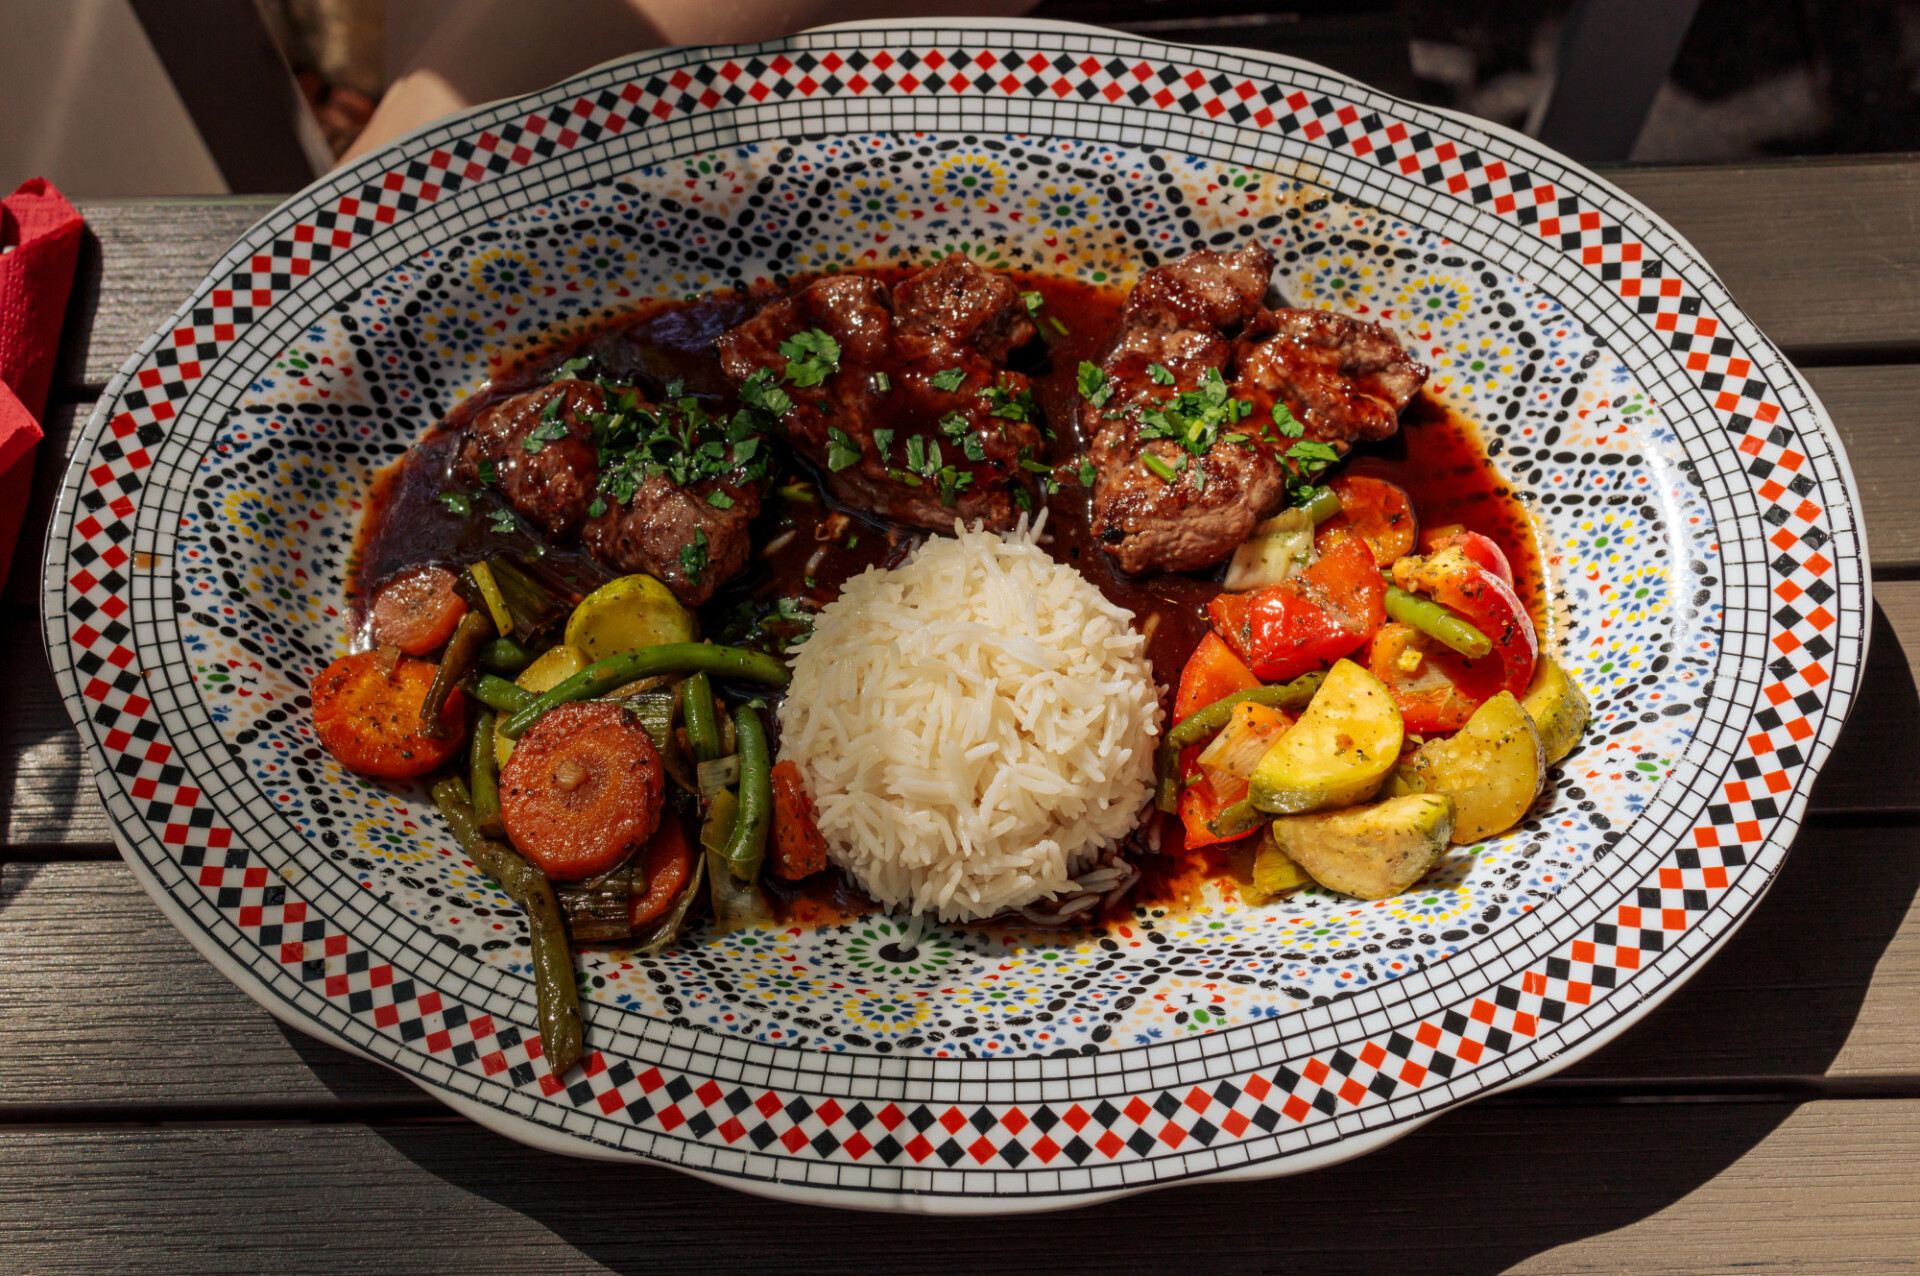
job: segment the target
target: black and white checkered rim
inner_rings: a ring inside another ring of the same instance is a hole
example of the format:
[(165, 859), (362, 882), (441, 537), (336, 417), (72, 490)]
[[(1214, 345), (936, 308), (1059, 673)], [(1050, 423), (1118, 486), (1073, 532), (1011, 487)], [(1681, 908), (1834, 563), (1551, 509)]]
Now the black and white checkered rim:
[[(123, 854), (165, 913), (215, 965), (282, 1020), (398, 1070), (473, 1119), (534, 1145), (579, 1155), (650, 1158), (748, 1191), (850, 1206), (958, 1212), (1050, 1208), (1202, 1176), (1281, 1174), (1323, 1165), (1389, 1141), (1450, 1104), (1552, 1072), (1609, 1040), (1690, 976), (1763, 895), (1793, 836), (1815, 773), (1839, 732), (1865, 660), (1870, 600), (1857, 500), (1841, 446), (1809, 389), (1678, 235), (1628, 197), (1521, 135), (1381, 95), (1318, 67), (1261, 53), (1173, 46), (1057, 23), (855, 23), (760, 46), (667, 50), (600, 67), (553, 89), (433, 125), (313, 185), (257, 224), (112, 382), (77, 446), (50, 534), (43, 620), (57, 680), (97, 775)], [(170, 605), (175, 538), (191, 473), (252, 375), (340, 294), (500, 211), (678, 155), (787, 136), (913, 130), (976, 131), (1115, 140), (1288, 173), (1310, 165), (1319, 183), (1435, 231), (1562, 299), (1665, 403), (1689, 477), (1719, 532), (1721, 632), (1711, 699), (1673, 775), (1571, 889), (1445, 964), (1296, 1013), (1178, 1041), (1081, 1057), (982, 1061), (814, 1052), (709, 1036), (649, 1019), (639, 1031), (594, 1032), (596, 1050), (564, 1079), (544, 1069), (528, 984), (434, 944), (347, 881), (278, 877), (299, 841), (274, 813), (221, 801), (245, 779), (195, 692)]]

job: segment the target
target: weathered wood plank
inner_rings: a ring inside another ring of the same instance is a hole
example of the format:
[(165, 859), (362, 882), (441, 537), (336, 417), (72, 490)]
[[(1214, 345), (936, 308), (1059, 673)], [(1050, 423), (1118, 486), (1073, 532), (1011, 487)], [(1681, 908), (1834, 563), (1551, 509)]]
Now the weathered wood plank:
[(55, 377), (56, 393), (72, 397), (76, 387), (104, 385), (139, 344), (186, 299), (214, 263), (248, 227), (282, 201), (278, 196), (126, 201), (82, 201), (76, 205), (89, 226), (69, 303)]
[[(405, 1081), (282, 1028), (199, 957), (164, 920), (119, 861), (6, 865), (0, 872), (0, 1002), (14, 1008), (0, 1020), (0, 1104), (130, 1104), (309, 1103), (317, 1109), (397, 1101), (413, 1094)], [(1644, 1023), (1567, 1075), (1583, 1081), (1688, 1078), (1920, 1077), (1912, 1027), (1920, 1011), (1920, 827), (1811, 829), (1803, 833), (1772, 892), (1722, 954)]]
[(1606, 171), (1607, 178), (1648, 205), (1694, 245), (1757, 325), (1791, 356), (1804, 361), (1842, 362), (1920, 346), (1920, 165), (1891, 155), (1690, 167), (1623, 168)]
[(1846, 449), (1860, 490), (1871, 562), (1878, 579), (1888, 574), (1920, 574), (1920, 503), (1913, 499), (1914, 485), (1920, 481), (1920, 363), (1887, 366), (1807, 368), (1804, 373), (1833, 419)]
[(1426, 1271), (1910, 1271), (1920, 1214), (1920, 1101), (1541, 1109), (1482, 1106), (1451, 1114), (1366, 1159), (1287, 1179), (1157, 1191), (1071, 1213), (995, 1220), (988, 1238), (977, 1220), (845, 1214), (742, 1196), (660, 1168), (575, 1162), (533, 1152), (470, 1125), (0, 1131), (0, 1196), (36, 1207), (0, 1218), (0, 1237), (19, 1269), (52, 1273), (120, 1268), (135, 1253), (146, 1270), (378, 1273), (407, 1269), (452, 1272), (718, 1272), (766, 1269), (776, 1254), (783, 1272), (919, 1273), (933, 1260), (962, 1258), (969, 1271), (1154, 1270), (1186, 1264), (1210, 1272), (1360, 1272), (1407, 1265)]

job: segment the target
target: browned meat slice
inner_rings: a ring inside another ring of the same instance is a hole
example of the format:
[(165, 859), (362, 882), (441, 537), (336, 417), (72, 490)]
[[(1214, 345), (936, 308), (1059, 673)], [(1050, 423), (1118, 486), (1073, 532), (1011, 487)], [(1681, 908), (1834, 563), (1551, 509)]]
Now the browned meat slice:
[[(684, 605), (695, 608), (708, 600), (717, 587), (745, 567), (750, 553), (749, 524), (760, 508), (761, 484), (713, 481), (690, 488), (679, 487), (664, 473), (643, 480), (626, 506), (610, 508), (587, 523), (583, 540), (595, 558), (623, 573), (643, 572), (664, 582)], [(733, 503), (725, 509), (714, 506), (708, 498), (716, 491)]]
[(1391, 334), (1374, 324), (1325, 311), (1267, 310), (1259, 305), (1273, 261), (1266, 249), (1253, 245), (1228, 255), (1202, 251), (1142, 275), (1123, 309), (1120, 330), (1103, 364), (1111, 400), (1084, 409), (1095, 470), (1094, 531), (1125, 571), (1190, 570), (1224, 559), (1284, 497), (1291, 442), (1274, 431), (1272, 409), (1283, 402), (1304, 430), (1304, 437), (1344, 452), (1355, 439), (1385, 439), (1397, 429), (1398, 415), (1422, 385), (1428, 370), (1409, 359)]
[[(1183, 570), (1207, 566), (1230, 553), (1284, 490), (1285, 468), (1272, 447), (1260, 439), (1258, 421), (1243, 420), (1228, 394), (1231, 345), (1225, 334), (1257, 314), (1274, 261), (1264, 247), (1249, 246), (1228, 255), (1201, 250), (1142, 275), (1123, 307), (1120, 328), (1102, 365), (1108, 399), (1082, 404), (1094, 470), (1093, 529), (1125, 571)], [(1201, 426), (1194, 447), (1213, 441), (1196, 455), (1185, 432), (1197, 420)]]
[[(692, 398), (662, 409), (625, 390), (604, 391), (592, 382), (564, 379), (493, 404), (472, 421), (455, 467), (455, 477), (474, 486), (493, 486), (507, 502), (557, 544), (583, 535), (590, 554), (620, 572), (644, 572), (660, 579), (687, 606), (698, 606), (747, 563), (749, 523), (758, 512), (768, 466), (762, 443), (724, 442), (724, 424), (708, 418)], [(691, 430), (708, 443), (722, 443), (718, 461), (691, 464), (677, 439), (654, 432), (664, 416), (671, 419), (669, 434)], [(601, 436), (595, 436), (594, 420), (603, 421)], [(609, 434), (607, 420), (621, 423)]]
[(891, 294), (878, 281), (862, 276), (830, 276), (773, 303), (719, 339), (722, 365), (745, 394), (750, 380), (775, 388), (792, 400), (779, 425), (789, 442), (824, 472), (833, 495), (854, 507), (926, 529), (949, 530), (956, 518), (996, 529), (1011, 527), (1022, 509), (1034, 509), (1035, 483), (1023, 462), (1042, 467), (1043, 445), (1026, 377), (1003, 369), (1007, 352), (1035, 334), (1015, 285), (957, 254), (902, 281)]
[(1239, 373), (1235, 392), (1253, 402), (1257, 413), (1268, 413), (1275, 399), (1284, 401), (1305, 430), (1305, 436), (1344, 449), (1354, 440), (1381, 440), (1397, 431), (1399, 415), (1423, 386), (1429, 370), (1408, 357), (1394, 336), (1376, 324), (1328, 311), (1291, 309), (1263, 312), (1244, 328), (1234, 351)]
[(456, 477), (470, 485), (494, 485), (509, 504), (551, 539), (565, 542), (577, 533), (586, 520), (598, 477), (599, 460), (586, 419), (603, 410), (604, 399), (598, 386), (575, 380), (564, 380), (502, 400), (483, 411), (471, 422), (456, 465)]

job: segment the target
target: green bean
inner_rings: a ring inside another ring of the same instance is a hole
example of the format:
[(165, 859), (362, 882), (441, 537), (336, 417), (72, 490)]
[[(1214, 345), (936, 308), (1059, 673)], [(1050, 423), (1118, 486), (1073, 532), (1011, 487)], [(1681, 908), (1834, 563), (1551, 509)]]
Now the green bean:
[(1158, 775), (1157, 808), (1169, 812), (1177, 810), (1179, 785), (1179, 754), (1184, 748), (1201, 743), (1226, 726), (1236, 705), (1255, 702), (1269, 707), (1292, 710), (1302, 708), (1311, 701), (1324, 677), (1321, 671), (1313, 671), (1284, 684), (1257, 687), (1234, 693), (1196, 711), (1167, 731), (1157, 751)]
[(771, 763), (767, 735), (758, 713), (752, 706), (740, 706), (734, 713), (737, 746), (740, 760), (739, 811), (730, 836), (722, 852), (735, 879), (750, 883), (756, 879), (764, 854), (772, 816)]
[(487, 708), (478, 714), (472, 734), (469, 753), (470, 787), (472, 802), (482, 831), (489, 837), (504, 837), (506, 832), (501, 813), (493, 734), (496, 719), (493, 711)]
[(538, 694), (492, 674), (482, 674), (472, 681), (471, 688), (474, 697), (488, 707), (501, 713), (512, 714), (524, 709), (538, 699)]
[(702, 672), (782, 687), (790, 681), (791, 673), (777, 658), (755, 651), (706, 643), (673, 643), (646, 647), (601, 660), (555, 686), (508, 719), (500, 729), (509, 740), (516, 740), (537, 720), (556, 705), (596, 697), (635, 680), (660, 674)]
[(583, 1030), (571, 951), (560, 907), (549, 880), (508, 845), (485, 837), (465, 783), (456, 777), (436, 781), (431, 792), (465, 852), (527, 913), (543, 1052), (553, 1075), (559, 1077), (580, 1059), (583, 1049)]
[(713, 761), (722, 755), (721, 740), (710, 679), (706, 673), (695, 673), (686, 680), (683, 690), (683, 710), (688, 741), (696, 763)]
[(1465, 657), (1480, 658), (1490, 654), (1492, 645), (1487, 635), (1437, 602), (1389, 584), (1386, 591), (1385, 610), (1391, 619), (1411, 627), (1433, 638)]
[(1302, 504), (1316, 525), (1324, 522), (1342, 511), (1342, 504), (1337, 494), (1330, 488), (1322, 486), (1315, 489), (1310, 498)]
[(537, 653), (508, 637), (497, 637), (481, 645), (477, 657), (477, 663), (481, 668), (497, 673), (517, 673), (536, 658)]
[(493, 632), (493, 623), (480, 612), (470, 610), (462, 618), (448, 641), (432, 683), (420, 709), (419, 718), (422, 734), (432, 738), (445, 738), (446, 731), (440, 720), (451, 692), (472, 669), (479, 647)]

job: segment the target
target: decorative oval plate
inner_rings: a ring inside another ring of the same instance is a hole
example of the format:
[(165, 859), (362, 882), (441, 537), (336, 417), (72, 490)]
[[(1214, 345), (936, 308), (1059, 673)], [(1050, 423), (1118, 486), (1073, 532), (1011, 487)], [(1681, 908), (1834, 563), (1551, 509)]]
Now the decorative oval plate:
[[(113, 381), (77, 448), (50, 536), (44, 618), (52, 660), (130, 865), (169, 917), (215, 965), (283, 1021), (398, 1070), (458, 1110), (521, 1141), (569, 1154), (650, 1159), (748, 1190), (845, 1206), (958, 1212), (1048, 1209), (1199, 1177), (1297, 1172), (1380, 1146), (1454, 1103), (1550, 1073), (1623, 1030), (1699, 967), (1767, 889), (1858, 683), (1870, 604), (1857, 502), (1840, 444), (1811, 392), (1684, 241), (1627, 196), (1523, 137), (1388, 97), (1306, 63), (1034, 21), (836, 27), (768, 45), (653, 52), (428, 128), (315, 184), (256, 225)], [(986, 263), (1118, 282), (1191, 247), (1269, 243), (1292, 302), (1354, 312), (1402, 330), (1539, 519), (1564, 659), (1595, 701), (1595, 722), (1528, 821), (1404, 896), (1369, 904), (1312, 892), (1266, 910), (1218, 901), (1047, 945), (938, 929), (918, 939), (884, 916), (819, 930), (699, 931), (659, 959), (601, 948), (581, 955), (589, 1056), (564, 1077), (545, 1068), (518, 911), (462, 857), (422, 794), (345, 775), (314, 742), (305, 689), (343, 645), (342, 582), (371, 478), (510, 353), (551, 330), (642, 302), (784, 275), (969, 253)]]

